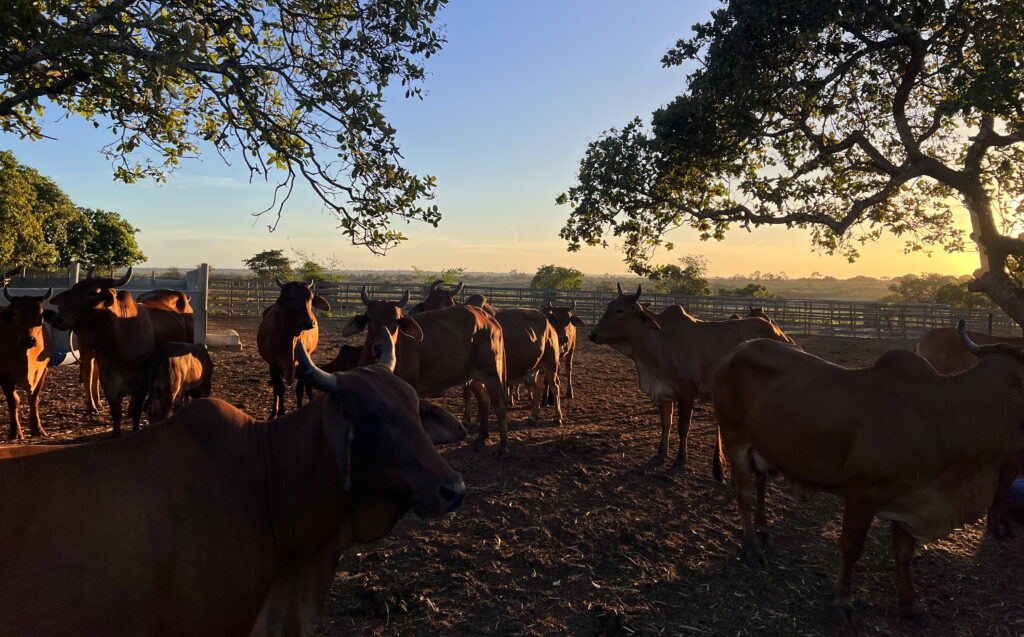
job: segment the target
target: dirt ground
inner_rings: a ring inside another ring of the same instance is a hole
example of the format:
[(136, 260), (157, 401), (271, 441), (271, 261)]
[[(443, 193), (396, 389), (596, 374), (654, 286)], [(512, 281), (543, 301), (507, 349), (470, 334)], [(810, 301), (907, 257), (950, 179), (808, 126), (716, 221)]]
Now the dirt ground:
[[(465, 442), (441, 451), (464, 479), (468, 490), (464, 507), (444, 520), (426, 521), (407, 514), (388, 538), (343, 554), (318, 632), (322, 635), (593, 634), (624, 635), (814, 635), (839, 633), (827, 614), (838, 558), (841, 500), (824, 494), (800, 503), (780, 480), (769, 486), (769, 519), (773, 530), (769, 570), (753, 570), (739, 560), (739, 520), (731, 488), (712, 479), (713, 418), (709, 404), (698, 404), (690, 437), (689, 464), (680, 476), (639, 470), (655, 451), (659, 434), (656, 409), (638, 388), (633, 362), (612, 350), (582, 340), (576, 353), (574, 399), (563, 402), (564, 425), (551, 427), (549, 409), (538, 426), (525, 426), (526, 408), (511, 411), (511, 458), (492, 460), (496, 434), (486, 452)], [(999, 543), (983, 538), (983, 520), (919, 549), (913, 564), (916, 587), (931, 620), (923, 630), (902, 620), (897, 610), (887, 524), (874, 524), (854, 582), (859, 634), (1024, 635), (1024, 527), (1018, 525), (1015, 539)], [(262, 419), (271, 404), (266, 368), (254, 348), (257, 319), (218, 319), (211, 326), (238, 329), (244, 345), (243, 351), (215, 351), (215, 395)], [(53, 369), (43, 396), (42, 416), (54, 442), (109, 436), (106, 414), (99, 420), (84, 413), (75, 366)], [(808, 351), (848, 367), (868, 364), (886, 349), (911, 347), (906, 341), (806, 337), (798, 340)], [(342, 342), (338, 320), (325, 320), (315, 361), (328, 362)], [(436, 401), (461, 414), (461, 390), (452, 390)]]

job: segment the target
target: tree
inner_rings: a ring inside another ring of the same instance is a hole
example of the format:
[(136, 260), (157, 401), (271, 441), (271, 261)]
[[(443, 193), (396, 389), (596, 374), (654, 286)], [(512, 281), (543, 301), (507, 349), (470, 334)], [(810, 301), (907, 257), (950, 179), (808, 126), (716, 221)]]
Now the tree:
[(530, 288), (541, 289), (554, 289), (577, 290), (583, 289), (584, 274), (580, 271), (573, 268), (551, 265), (544, 265), (539, 268), (530, 283)]
[(86, 246), (93, 234), (89, 220), (71, 201), (69, 197), (50, 179), (41, 175), (35, 170), (18, 162), (12, 153), (0, 150), (0, 263), (8, 268), (21, 266), (36, 267), (67, 266), (72, 262), (83, 258)]
[(965, 277), (966, 280), (959, 280), (953, 276), (930, 273), (919, 276), (909, 275), (888, 286), (890, 293), (878, 300), (888, 303), (940, 303), (963, 307), (985, 308), (993, 306), (989, 298), (983, 294), (970, 292), (967, 286), (971, 277)]
[(279, 278), (285, 280), (292, 280), (295, 276), (290, 260), (285, 256), (282, 250), (268, 250), (257, 253), (252, 257), (243, 260), (244, 265), (259, 278)]
[(678, 260), (680, 265), (670, 264), (662, 266), (653, 271), (649, 277), (654, 283), (655, 290), (659, 292), (695, 296), (711, 296), (710, 284), (706, 278), (707, 259), (699, 255), (687, 255)]
[(718, 292), (719, 296), (746, 298), (781, 298), (776, 294), (772, 293), (765, 285), (756, 283), (750, 283), (745, 286), (734, 288), (720, 288)]
[(885, 230), (907, 239), (907, 249), (963, 250), (964, 234), (953, 226), (952, 206), (958, 201), (969, 211), (982, 267), (969, 289), (986, 293), (1024, 326), (1024, 291), (1007, 270), (1024, 258), (1024, 242), (1014, 229), (1024, 215), (1024, 105), (1024, 66), (1019, 62), (1024, 3), (999, 1), (898, 3), (887, 0), (789, 0), (782, 2), (731, 0), (710, 22), (696, 26), (694, 38), (680, 40), (661, 60), (666, 67), (697, 61), (686, 91), (654, 114), (649, 129), (638, 117), (621, 129), (612, 129), (587, 147), (577, 182), (557, 200), (574, 206), (561, 233), (572, 249), (600, 244), (605, 234), (624, 235), (626, 260), (636, 272), (649, 272), (652, 253), (673, 228), (692, 227), (702, 239), (722, 239), (730, 229), (772, 225), (809, 229), (814, 246), (855, 260), (859, 243), (879, 237)]
[(86, 247), (82, 260), (93, 266), (101, 266), (110, 271), (146, 261), (146, 257), (139, 248), (134, 235), (141, 231), (122, 218), (118, 213), (92, 209), (80, 208), (81, 212), (89, 221), (93, 234)]
[(388, 227), (392, 218), (419, 219), (436, 226), (440, 219), (436, 206), (423, 207), (419, 202), (433, 198), (434, 177), (413, 175), (401, 166), (395, 131), (383, 114), (384, 88), (399, 81), (408, 97), (419, 97), (425, 59), (439, 51), (444, 39), (434, 25), (435, 15), (448, 0), (323, 0), (152, 2), (110, 0), (106, 2), (17, 2), (5, 7), (0, 38), (0, 131), (41, 139), (46, 109), (73, 114), (109, 128), (112, 141), (102, 149), (115, 166), (115, 178), (128, 183), (149, 178), (160, 180), (186, 156), (198, 155), (204, 145), (223, 155), (237, 152), (253, 175), (278, 181), (273, 203), (259, 215), (275, 210), (278, 219), (298, 179), (304, 180), (339, 218), (342, 233), (380, 253), (406, 238)]

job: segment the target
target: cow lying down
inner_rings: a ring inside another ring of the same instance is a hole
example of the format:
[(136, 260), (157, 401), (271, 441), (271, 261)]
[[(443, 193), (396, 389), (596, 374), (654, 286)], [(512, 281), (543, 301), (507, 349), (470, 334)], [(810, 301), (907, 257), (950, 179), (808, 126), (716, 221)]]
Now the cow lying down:
[(465, 493), (462, 479), (433, 448), (431, 434), (444, 439), (448, 428), (459, 423), (442, 409), (421, 410), (414, 389), (393, 375), (393, 347), (378, 363), (343, 374), (329, 374), (316, 368), (299, 345), (300, 373), (323, 393), (301, 410), (269, 422), (258, 422), (224, 401), (203, 398), (186, 405), (170, 419), (127, 438), (0, 459), (0, 565), (0, 632), (13, 635), (181, 635), (308, 634), (314, 626), (341, 552), (354, 544), (380, 539), (409, 508), (422, 517), (439, 517), (460, 507)]
[[(851, 577), (874, 516), (891, 522), (898, 599), (901, 609), (911, 617), (920, 617), (909, 566), (917, 542), (928, 542), (982, 516), (992, 501), (1001, 464), (1024, 445), (1024, 349), (1005, 345), (977, 346), (963, 337), (981, 359), (976, 366), (956, 376), (939, 376), (925, 360), (906, 350), (887, 351), (872, 367), (846, 370), (782, 342), (758, 339), (737, 346), (715, 369), (710, 387), (737, 498), (743, 530), (743, 548), (749, 562), (766, 563), (763, 551), (768, 529), (764, 506), (766, 470), (771, 466), (802, 487), (845, 497), (840, 564), (834, 590), (834, 616), (843, 623), (852, 621)], [(756, 491), (756, 514), (750, 519)]]

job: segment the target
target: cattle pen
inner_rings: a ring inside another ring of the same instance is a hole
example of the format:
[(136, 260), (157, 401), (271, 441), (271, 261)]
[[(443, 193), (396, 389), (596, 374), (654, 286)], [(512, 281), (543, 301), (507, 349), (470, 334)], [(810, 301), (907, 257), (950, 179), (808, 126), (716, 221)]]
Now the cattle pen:
[[(777, 299), (710, 296), (702, 297), (645, 292), (641, 298), (655, 313), (672, 304), (679, 304), (691, 315), (704, 320), (713, 320), (733, 314), (746, 315), (752, 305), (762, 307), (788, 335), (915, 339), (932, 328), (954, 326), (959, 318), (964, 318), (971, 330), (998, 336), (1020, 336), (1020, 327), (999, 309), (963, 308), (940, 304), (894, 304), (878, 302), (805, 299)], [(456, 299), (460, 303), (473, 294), (483, 294), (491, 305), (501, 308), (523, 307), (540, 308), (550, 301), (556, 304), (576, 303), (575, 313), (592, 325), (618, 293), (611, 291), (514, 288), (466, 285)], [(278, 287), (274, 281), (249, 278), (217, 278), (209, 280), (209, 312), (214, 315), (235, 317), (258, 316), (277, 297)], [(409, 290), (412, 304), (425, 297), (429, 289), (429, 284), (391, 284), (351, 282), (319, 282), (315, 289), (331, 304), (333, 316), (347, 316), (364, 311), (360, 293), (364, 285), (371, 297), (396, 300)]]

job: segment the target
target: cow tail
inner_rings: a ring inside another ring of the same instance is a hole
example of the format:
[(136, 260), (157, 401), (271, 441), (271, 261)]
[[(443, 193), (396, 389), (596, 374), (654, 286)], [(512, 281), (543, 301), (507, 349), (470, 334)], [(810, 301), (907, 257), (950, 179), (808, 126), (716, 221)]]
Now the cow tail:
[(714, 479), (719, 482), (724, 482), (724, 474), (726, 463), (722, 445), (721, 429), (717, 422), (716, 417), (716, 447), (714, 453), (712, 471)]

